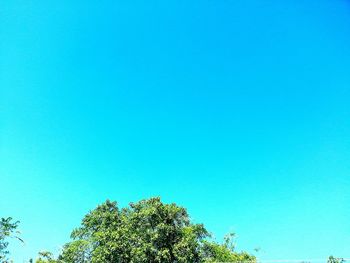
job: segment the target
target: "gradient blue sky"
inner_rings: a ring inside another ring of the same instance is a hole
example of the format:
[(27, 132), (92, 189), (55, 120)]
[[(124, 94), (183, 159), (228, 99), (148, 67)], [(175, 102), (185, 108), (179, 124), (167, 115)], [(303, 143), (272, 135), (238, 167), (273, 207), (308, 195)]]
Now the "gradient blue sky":
[(85, 213), (107, 198), (118, 201), (122, 207), (131, 201), (159, 195), (167, 202), (175, 202), (187, 207), (194, 221), (204, 223), (219, 241), (226, 232), (233, 230), (238, 233), (238, 248), (252, 251), (256, 246), (262, 249), (258, 256), (263, 259), (296, 258), (325, 258), (331, 254), (350, 257), (350, 2), (343, 0), (283, 0), (249, 1), (245, 0), (95, 1), (2, 0), (0, 6), (0, 177), (0, 216), (12, 216), (21, 221), (21, 229), (27, 245), (14, 247), (13, 253), (18, 263), (44, 249), (55, 251), (69, 239), (70, 231), (77, 226)]

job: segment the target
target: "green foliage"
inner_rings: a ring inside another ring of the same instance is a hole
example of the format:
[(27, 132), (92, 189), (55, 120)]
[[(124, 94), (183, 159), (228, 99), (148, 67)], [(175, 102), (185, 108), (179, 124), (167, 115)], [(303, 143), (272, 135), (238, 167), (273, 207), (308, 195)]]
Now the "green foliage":
[(62, 254), (59, 259), (63, 260), (64, 258), (64, 262), (91, 262), (91, 251), (92, 245), (89, 241), (85, 240), (76, 240), (74, 241), (69, 243), (65, 245)]
[(335, 258), (334, 256), (330, 256), (328, 259), (327, 263), (343, 263), (346, 261), (342, 258)]
[(243, 252), (239, 253), (234, 252), (233, 234), (226, 237), (223, 245), (208, 240), (209, 234), (203, 225), (191, 223), (187, 210), (174, 204), (163, 204), (159, 198), (152, 198), (135, 203), (131, 203), (127, 208), (119, 209), (116, 202), (107, 201), (99, 206), (84, 217), (80, 227), (74, 230), (71, 236), (73, 241), (65, 245), (57, 262), (74, 263), (86, 262), (97, 263), (117, 263), (132, 262), (143, 263), (155, 262), (174, 263), (231, 261), (235, 262), (244, 260), (255, 261), (255, 257)]
[(256, 258), (253, 256), (245, 252), (241, 252), (239, 253), (235, 252), (234, 233), (231, 233), (224, 238), (224, 244), (219, 244), (215, 242), (211, 241), (204, 241), (203, 247), (202, 249), (204, 262), (208, 263), (211, 262), (256, 262)]
[(209, 235), (202, 225), (191, 224), (186, 210), (173, 204), (163, 204), (159, 198), (153, 198), (132, 204), (128, 207), (120, 210), (115, 202), (108, 201), (98, 207), (83, 218), (81, 227), (73, 231), (72, 236), (74, 241), (66, 245), (62, 253), (61, 257), (64, 262), (181, 262), (199, 262), (200, 255), (199, 240)]
[(35, 263), (62, 263), (58, 260), (55, 260), (52, 253), (47, 251), (41, 251), (43, 252), (39, 252), (39, 256), (37, 260), (36, 259)]
[(9, 243), (8, 239), (10, 238), (14, 238), (22, 242), (24, 241), (18, 236), (19, 232), (15, 230), (18, 228), (19, 221), (14, 222), (12, 218), (8, 217), (9, 218), (1, 218), (0, 221), (0, 262), (8, 262), (8, 258), (9, 252), (7, 248), (8, 248)]

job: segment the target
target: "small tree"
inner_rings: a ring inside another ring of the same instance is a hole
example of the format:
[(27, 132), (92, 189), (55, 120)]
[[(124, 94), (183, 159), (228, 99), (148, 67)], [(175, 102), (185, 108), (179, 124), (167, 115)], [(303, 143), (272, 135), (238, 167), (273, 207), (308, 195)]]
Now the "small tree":
[(221, 244), (216, 242), (205, 240), (202, 249), (203, 256), (204, 262), (210, 263), (213, 262), (256, 262), (256, 258), (253, 256), (245, 252), (235, 252), (235, 233), (228, 233), (224, 238), (224, 242)]
[(334, 256), (330, 256), (328, 259), (327, 263), (343, 263), (346, 261), (342, 258), (335, 258)]
[(36, 261), (34, 262), (37, 263), (55, 263), (58, 262), (56, 263), (60, 262), (58, 261), (53, 258), (53, 254), (50, 252), (46, 251), (42, 251), (38, 253), (38, 257)]

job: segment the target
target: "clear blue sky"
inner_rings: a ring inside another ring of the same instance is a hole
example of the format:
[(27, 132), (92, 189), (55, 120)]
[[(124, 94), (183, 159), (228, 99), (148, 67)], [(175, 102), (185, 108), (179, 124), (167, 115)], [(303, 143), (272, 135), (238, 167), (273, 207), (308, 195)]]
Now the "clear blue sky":
[(186, 207), (195, 222), (203, 222), (220, 240), (227, 231), (234, 230), (238, 233), (238, 248), (252, 251), (256, 246), (262, 249), (258, 256), (264, 259), (293, 258), (324, 258), (331, 255), (350, 257), (350, 2), (343, 0), (262, 0), (88, 1), (2, 0), (0, 6), (0, 188), (0, 216), (12, 216), (21, 221), (21, 231), (27, 245), (14, 249), (13, 254), (19, 263), (43, 249), (54, 251), (69, 239), (70, 231), (77, 226), (85, 213), (107, 198), (117, 201), (123, 206), (132, 201), (159, 195), (167, 202), (175, 202)]

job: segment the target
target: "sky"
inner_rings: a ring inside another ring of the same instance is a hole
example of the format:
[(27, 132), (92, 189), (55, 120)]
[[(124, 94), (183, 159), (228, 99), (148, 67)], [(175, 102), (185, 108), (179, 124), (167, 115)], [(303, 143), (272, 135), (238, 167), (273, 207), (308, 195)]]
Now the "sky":
[(106, 199), (117, 200), (120, 206), (153, 196), (161, 196), (164, 202), (174, 202), (187, 208), (194, 222), (203, 223), (219, 242), (226, 232), (236, 231), (238, 249), (253, 252), (254, 248), (262, 248), (256, 255), (261, 259), (325, 259), (330, 255), (350, 258), (350, 2), (345, 0), (265, 0), (183, 0), (155, 1), (2, 0), (0, 6), (0, 217), (10, 216), (21, 221), (20, 228), (25, 245), (11, 245), (12, 255), (17, 263), (34, 256), (41, 250), (58, 251), (87, 212)]

